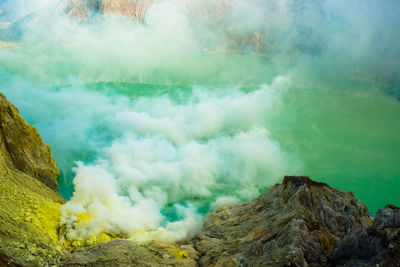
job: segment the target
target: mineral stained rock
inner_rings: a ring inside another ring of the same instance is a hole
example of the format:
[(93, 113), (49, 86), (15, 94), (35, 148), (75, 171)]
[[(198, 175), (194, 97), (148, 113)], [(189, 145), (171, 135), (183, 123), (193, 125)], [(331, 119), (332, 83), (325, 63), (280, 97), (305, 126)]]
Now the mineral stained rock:
[(38, 179), (52, 189), (56, 190), (58, 186), (56, 178), (57, 179), (59, 175), (59, 171), (52, 157), (50, 147), (44, 144), (37, 130), (29, 124), (20, 116), (17, 108), (7, 100), (5, 96), (0, 93), (0, 149), (2, 157), (2, 160), (8, 168), (16, 170)]
[(197, 252), (190, 246), (183, 246), (179, 247), (172, 244), (168, 245), (154, 242), (152, 243), (141, 245), (130, 241), (122, 240), (116, 240), (101, 244), (88, 248), (82, 248), (77, 250), (72, 253), (66, 255), (64, 265), (66, 267), (72, 267), (89, 266), (98, 267), (119, 266), (123, 267), (134, 266), (181, 266), (192, 267), (196, 266)]
[(385, 267), (400, 266), (400, 208), (392, 205), (388, 205), (385, 207), (379, 209), (374, 220), (372, 227), (365, 229), (360, 229), (347, 235), (339, 242), (329, 258), (329, 266), (378, 266)]
[(314, 182), (307, 177), (285, 177), (283, 183), (270, 188), (266, 193), (250, 202), (240, 205), (220, 208), (206, 219), (203, 230), (192, 240), (195, 248), (199, 253), (199, 266), (321, 266), (327, 263), (327, 256), (334, 248), (338, 240), (355, 230), (369, 227), (371, 223), (366, 206), (354, 197), (353, 193), (334, 189), (323, 183)]
[(0, 92), (0, 266), (40, 266), (57, 265), (64, 253), (62, 248), (58, 244), (57, 226), (59, 219), (59, 208), (64, 201), (53, 189), (57, 188), (57, 182), (58, 170), (51, 155), (50, 148), (44, 144), (36, 129), (24, 121), (14, 106)]

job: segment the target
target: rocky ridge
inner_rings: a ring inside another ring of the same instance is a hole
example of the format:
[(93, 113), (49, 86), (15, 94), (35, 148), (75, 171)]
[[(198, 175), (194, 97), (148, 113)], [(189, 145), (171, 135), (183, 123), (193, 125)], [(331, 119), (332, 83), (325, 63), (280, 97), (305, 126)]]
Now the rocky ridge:
[(334, 249), (336, 242), (354, 230), (368, 227), (372, 224), (366, 206), (354, 197), (353, 193), (334, 189), (323, 183), (314, 182), (307, 177), (293, 177), (289, 176), (284, 178), (283, 183), (270, 188), (266, 193), (250, 202), (240, 205), (220, 208), (205, 220), (203, 231), (194, 239), (194, 246), (200, 254), (200, 266), (320, 266), (326, 264), (328, 254)]

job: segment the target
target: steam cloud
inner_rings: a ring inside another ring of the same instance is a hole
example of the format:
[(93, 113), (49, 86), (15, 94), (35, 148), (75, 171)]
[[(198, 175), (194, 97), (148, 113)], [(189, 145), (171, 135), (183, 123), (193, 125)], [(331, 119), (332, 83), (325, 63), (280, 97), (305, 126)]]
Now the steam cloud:
[[(66, 239), (73, 240), (108, 233), (131, 237), (138, 241), (158, 240), (173, 241), (184, 239), (200, 229), (203, 215), (215, 208), (251, 199), (276, 182), (284, 174), (315, 170), (330, 156), (340, 162), (334, 154), (336, 147), (347, 160), (356, 154), (346, 141), (356, 142), (361, 138), (347, 129), (348, 136), (344, 142), (328, 134), (335, 131), (337, 125), (323, 129), (324, 117), (317, 116), (330, 105), (312, 109), (322, 101), (337, 103), (349, 96), (361, 107), (368, 106), (363, 100), (377, 97), (379, 103), (398, 114), (398, 104), (384, 93), (398, 94), (400, 61), (400, 23), (396, 13), (400, 8), (399, 1), (356, 0), (350, 3), (331, 0), (319, 1), (271, 1), (249, 0), (215, 1), (155, 1), (147, 12), (143, 23), (115, 15), (93, 16), (87, 24), (56, 13), (58, 1), (26, 2), (19, 1), (0, 2), (0, 9), (5, 11), (0, 19), (14, 23), (0, 31), (4, 41), (18, 41), (10, 47), (0, 48), (0, 73), (1, 89), (21, 110), (24, 117), (38, 128), (51, 147), (66, 179), (60, 183), (66, 192), (74, 190), (72, 197), (62, 208), (62, 224), (66, 225)], [(354, 109), (348, 109), (342, 121), (371, 123), (364, 117), (353, 119)], [(324, 172), (314, 171), (318, 175), (343, 175), (337, 169), (325, 168)], [(383, 149), (380, 144), (362, 147), (362, 151)], [(88, 214), (90, 220), (76, 223), (80, 214)], [(336, 81), (354, 82), (363, 86), (344, 86)], [(300, 124), (306, 124), (308, 139), (302, 135)], [(343, 103), (338, 103), (333, 112), (347, 109)], [(385, 177), (392, 178), (399, 170), (392, 168)], [(342, 88), (346, 96), (337, 96)], [(396, 137), (385, 137), (393, 143)], [(307, 125), (309, 113), (313, 121)], [(382, 124), (383, 130), (391, 124)], [(377, 109), (377, 114), (386, 113)], [(370, 155), (371, 162), (377, 161)]]
[[(66, 219), (76, 214), (87, 213), (93, 219), (88, 226), (90, 230), (77, 228), (73, 232), (78, 236), (95, 231), (103, 231), (115, 233), (134, 233), (140, 230), (152, 230), (157, 237), (165, 241), (185, 238), (202, 224), (193, 203), (197, 204), (215, 201), (214, 207), (221, 203), (226, 204), (237, 199), (244, 200), (259, 194), (259, 189), (269, 186), (287, 170), (287, 162), (278, 144), (271, 141), (267, 130), (261, 121), (268, 115), (268, 110), (279, 101), (271, 92), (271, 88), (266, 86), (248, 95), (230, 90), (228, 96), (218, 96), (205, 90), (196, 91), (186, 104), (176, 105), (167, 98), (138, 99), (129, 109), (116, 113), (112, 126), (125, 133), (102, 151), (102, 155), (92, 164), (79, 163), (75, 171), (77, 175), (74, 181), (76, 191), (71, 200), (62, 208)], [(161, 210), (169, 205), (174, 205), (175, 212), (183, 219), (175, 222), (169, 222), (162, 231), (159, 227), (165, 223)], [(229, 191), (229, 196), (223, 196)]]

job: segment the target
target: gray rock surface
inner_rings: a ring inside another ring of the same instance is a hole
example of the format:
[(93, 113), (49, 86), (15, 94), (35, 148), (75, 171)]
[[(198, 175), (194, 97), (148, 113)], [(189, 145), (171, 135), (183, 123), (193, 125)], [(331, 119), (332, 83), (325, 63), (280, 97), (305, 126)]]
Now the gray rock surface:
[(400, 266), (400, 208), (393, 205), (387, 205), (387, 206), (378, 210), (372, 227), (358, 230), (347, 235), (339, 242), (329, 258), (329, 266), (378, 266), (383, 267)]
[(382, 208), (379, 209), (374, 219), (373, 224), (373, 228), (379, 229), (383, 229), (389, 227), (399, 227), (400, 225), (400, 208), (393, 205), (387, 205), (386, 207)]
[(203, 231), (193, 239), (194, 247), (198, 250), (200, 258), (198, 262), (200, 266), (320, 266), (327, 263), (327, 256), (333, 249), (337, 241), (347, 234), (358, 229), (368, 227), (371, 223), (366, 206), (354, 197), (353, 193), (334, 189), (323, 183), (314, 182), (307, 177), (285, 177), (283, 183), (270, 188), (266, 193), (250, 202), (236, 206), (222, 207), (206, 219)]

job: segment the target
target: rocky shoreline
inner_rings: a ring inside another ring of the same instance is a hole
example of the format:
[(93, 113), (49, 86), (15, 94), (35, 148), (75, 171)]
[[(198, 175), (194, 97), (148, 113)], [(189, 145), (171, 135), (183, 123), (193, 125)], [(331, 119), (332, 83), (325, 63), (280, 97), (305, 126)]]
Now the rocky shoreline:
[(49, 147), (45, 145), (36, 129), (24, 121), (17, 109), (0, 92), (0, 255), (0, 266), (216, 266), (400, 266), (400, 208), (390, 205), (380, 209), (372, 220), (365, 205), (356, 198), (352, 192), (341, 191), (323, 183), (316, 182), (305, 176), (286, 176), (282, 183), (271, 187), (268, 191), (251, 201), (243, 204), (222, 207), (214, 212), (205, 220), (203, 228), (195, 237), (175, 244), (166, 244), (158, 242), (139, 244), (126, 240), (116, 239), (76, 248), (59, 242), (59, 208), (65, 201), (56, 193), (58, 171)]

